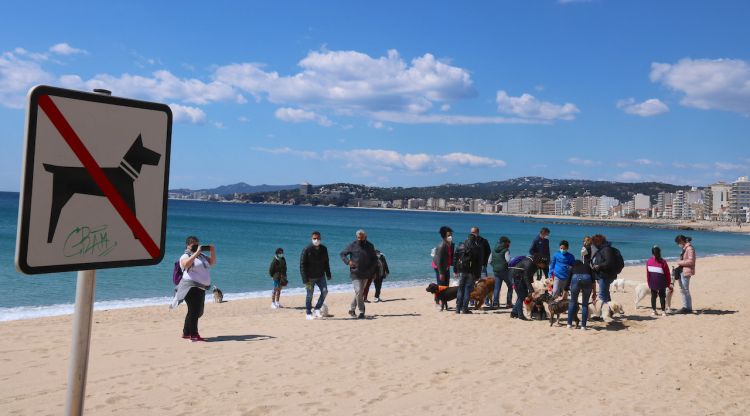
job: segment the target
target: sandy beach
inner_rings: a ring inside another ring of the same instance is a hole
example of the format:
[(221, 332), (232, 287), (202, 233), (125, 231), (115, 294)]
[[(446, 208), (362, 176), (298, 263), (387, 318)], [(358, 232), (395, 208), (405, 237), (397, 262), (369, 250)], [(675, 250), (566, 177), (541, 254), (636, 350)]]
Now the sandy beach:
[[(122, 415), (186, 415), (193, 414), (268, 415), (328, 414), (335, 415), (454, 415), (458, 414), (579, 415), (599, 414), (712, 415), (744, 414), (750, 407), (750, 336), (745, 288), (750, 257), (712, 257), (698, 260), (698, 273), (691, 284), (696, 314), (651, 317), (646, 298), (638, 309), (633, 308), (634, 284), (645, 280), (644, 266), (627, 267), (622, 275), (631, 282), (626, 293), (613, 293), (613, 299), (624, 303), (625, 317), (609, 326), (600, 321), (591, 322), (589, 332), (549, 326), (548, 321), (526, 322), (508, 319), (509, 310), (481, 311), (470, 316), (438, 311), (422, 287), (383, 290), (384, 303), (368, 304), (368, 320), (348, 319), (349, 294), (331, 294), (328, 302), (333, 318), (306, 322), (303, 309), (304, 297), (282, 297), (283, 310), (270, 310), (268, 299), (208, 303), (199, 330), (210, 342), (192, 343), (179, 338), (186, 307), (170, 312), (166, 306), (95, 312), (85, 409), (87, 414)], [(71, 333), (71, 316), (0, 323), (0, 415), (58, 415), (63, 413)], [(677, 292), (672, 307), (682, 306)]]

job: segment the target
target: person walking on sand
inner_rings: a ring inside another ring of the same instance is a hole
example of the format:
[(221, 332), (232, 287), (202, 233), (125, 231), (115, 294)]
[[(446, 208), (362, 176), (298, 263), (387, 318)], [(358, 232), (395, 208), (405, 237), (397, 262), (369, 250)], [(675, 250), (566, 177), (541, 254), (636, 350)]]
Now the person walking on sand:
[[(326, 246), (322, 244), (321, 234), (317, 231), (313, 231), (311, 235), (311, 243), (303, 249), (300, 258), (300, 272), (303, 283), (306, 289), (306, 299), (305, 303), (306, 315), (306, 319), (309, 320), (322, 317), (321, 310), (328, 292), (327, 285), (327, 281), (332, 277), (329, 264), (329, 256)], [(318, 286), (320, 294), (314, 310), (312, 310), (312, 302), (315, 286)]]
[(692, 297), (689, 289), (691, 278), (695, 275), (696, 261), (696, 254), (691, 242), (693, 238), (679, 234), (675, 239), (675, 243), (682, 249), (680, 259), (677, 263), (680, 277), (677, 283), (680, 285), (683, 307), (676, 313), (683, 314), (688, 314), (693, 312), (692, 305)]
[[(356, 232), (356, 239), (340, 252), (340, 257), (345, 264), (349, 266), (354, 295), (349, 312), (350, 317), (361, 319), (365, 319), (365, 305), (363, 296), (365, 285), (369, 279), (376, 273), (377, 265), (377, 258), (373, 244), (367, 241), (367, 236), (365, 231), (361, 229)], [(360, 313), (357, 315), (355, 309), (358, 308)]]
[(495, 279), (495, 285), (493, 295), (493, 300), (492, 307), (499, 308), (500, 306), (499, 296), (502, 283), (506, 284), (507, 291), (505, 307), (510, 308), (512, 305), (512, 283), (509, 271), (508, 264), (510, 260), (510, 254), (509, 249), (511, 242), (509, 238), (505, 236), (501, 236), (498, 241), (493, 251), (491, 259), (491, 264), (493, 271), (493, 275)]
[(658, 316), (656, 308), (656, 299), (658, 295), (663, 316), (667, 316), (666, 305), (666, 289), (673, 290), (670, 278), (670, 270), (667, 262), (662, 257), (660, 247), (654, 246), (652, 249), (652, 256), (647, 262), (647, 274), (646, 272), (647, 283), (651, 292), (651, 298), (652, 316)]
[(454, 262), (456, 270), (459, 275), (459, 280), (456, 304), (456, 314), (473, 314), (469, 309), (470, 295), (475, 283), (480, 277), (482, 266), (482, 249), (475, 234), (470, 233), (465, 241), (459, 245), (456, 251)]
[(383, 280), (387, 277), (390, 272), (388, 266), (385, 256), (383, 253), (376, 249), (377, 263), (376, 272), (373, 277), (369, 279), (365, 287), (363, 297), (365, 303), (369, 303), (368, 296), (370, 284), (374, 282), (375, 288), (375, 293), (374, 297), (376, 303), (383, 301), (380, 296)]
[[(533, 256), (536, 255), (540, 256), (546, 263), (550, 263), (550, 253), (549, 242), (550, 230), (546, 227), (542, 227), (537, 237), (533, 241), (531, 246), (529, 250), (529, 255)], [(548, 278), (548, 270), (545, 266), (545, 268), (540, 268), (546, 278)], [(537, 273), (537, 280), (541, 279), (541, 275)]]
[[(201, 246), (198, 238), (194, 236), (187, 236), (186, 241), (186, 248), (178, 263), (183, 273), (182, 278), (175, 289), (175, 296), (170, 308), (176, 307), (184, 300), (187, 305), (187, 312), (184, 323), (182, 334), (182, 339), (189, 339), (194, 342), (205, 341), (198, 332), (198, 320), (203, 315), (205, 299), (205, 291), (211, 286), (210, 268), (216, 264), (215, 246)], [(205, 255), (207, 250), (209, 255)]]
[(565, 239), (559, 242), (559, 252), (552, 256), (549, 268), (549, 272), (553, 277), (553, 285), (552, 298), (556, 299), (566, 291), (570, 283), (569, 277), (570, 275), (570, 270), (575, 262), (575, 258), (574, 255), (568, 252), (569, 244)]
[(438, 290), (435, 294), (435, 303), (438, 304), (437, 295), (443, 290), (447, 289), (450, 284), (450, 270), (453, 265), (454, 249), (455, 247), (453, 241), (453, 230), (449, 227), (443, 226), (438, 230), (442, 240), (435, 249), (435, 252), (433, 258), (433, 265), (435, 266), (437, 275), (436, 282), (438, 286)]
[(288, 284), (286, 259), (284, 257), (284, 252), (282, 248), (277, 248), (269, 266), (269, 274), (273, 280), (272, 303), (271, 308), (275, 309), (283, 307), (279, 304), (281, 289)]

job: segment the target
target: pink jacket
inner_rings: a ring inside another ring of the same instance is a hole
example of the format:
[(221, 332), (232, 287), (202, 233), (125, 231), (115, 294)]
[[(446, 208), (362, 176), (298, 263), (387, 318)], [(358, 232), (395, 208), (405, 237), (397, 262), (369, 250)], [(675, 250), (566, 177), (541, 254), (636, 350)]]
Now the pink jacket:
[(683, 259), (677, 262), (678, 265), (683, 267), (682, 275), (687, 277), (695, 275), (695, 268), (696, 258), (695, 251), (693, 247), (690, 242), (687, 242), (684, 247), (684, 252)]

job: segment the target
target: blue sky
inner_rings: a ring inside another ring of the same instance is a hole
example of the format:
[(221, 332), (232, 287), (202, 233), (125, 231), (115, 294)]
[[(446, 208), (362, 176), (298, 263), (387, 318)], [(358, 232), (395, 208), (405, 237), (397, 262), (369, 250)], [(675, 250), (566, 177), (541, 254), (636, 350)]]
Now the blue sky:
[(103, 86), (116, 95), (168, 103), (175, 113), (170, 187), (205, 188), (242, 181), (252, 184), (326, 183), (344, 181), (383, 186), (401, 186), (481, 182), (530, 175), (628, 181), (661, 181), (698, 186), (750, 174), (750, 27), (750, 3), (741, 0), (712, 2), (595, 0), (587, 1), (535, 1), (457, 2), (246, 2), (113, 2), (105, 5), (92, 2), (18, 2), (5, 4), (0, 15), (0, 136), (7, 160), (0, 168), (0, 190), (18, 190), (23, 142), (25, 94), (32, 85), (43, 84), (86, 90)]

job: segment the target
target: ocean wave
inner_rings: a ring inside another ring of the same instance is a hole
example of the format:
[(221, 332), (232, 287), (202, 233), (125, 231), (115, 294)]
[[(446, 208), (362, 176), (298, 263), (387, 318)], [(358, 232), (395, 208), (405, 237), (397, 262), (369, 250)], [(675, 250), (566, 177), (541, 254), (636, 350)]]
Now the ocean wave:
[[(11, 308), (0, 308), (0, 322), (33, 319), (37, 318), (70, 315), (74, 312), (74, 304), (57, 304), (53, 305), (9, 307)], [(151, 298), (141, 298), (114, 300), (98, 301), (94, 303), (94, 311), (136, 308), (144, 307), (168, 305), (172, 302), (172, 297), (153, 297)], [(230, 293), (224, 293), (224, 300), (238, 300), (270, 297), (271, 290)], [(395, 288), (414, 287), (433, 280), (429, 278), (384, 282), (382, 288)], [(351, 284), (337, 284), (328, 286), (329, 293), (345, 293), (353, 291)], [(285, 289), (282, 293), (286, 296), (305, 295), (307, 290), (303, 287)], [(212, 299), (212, 295), (209, 291), (206, 296), (207, 301)]]

